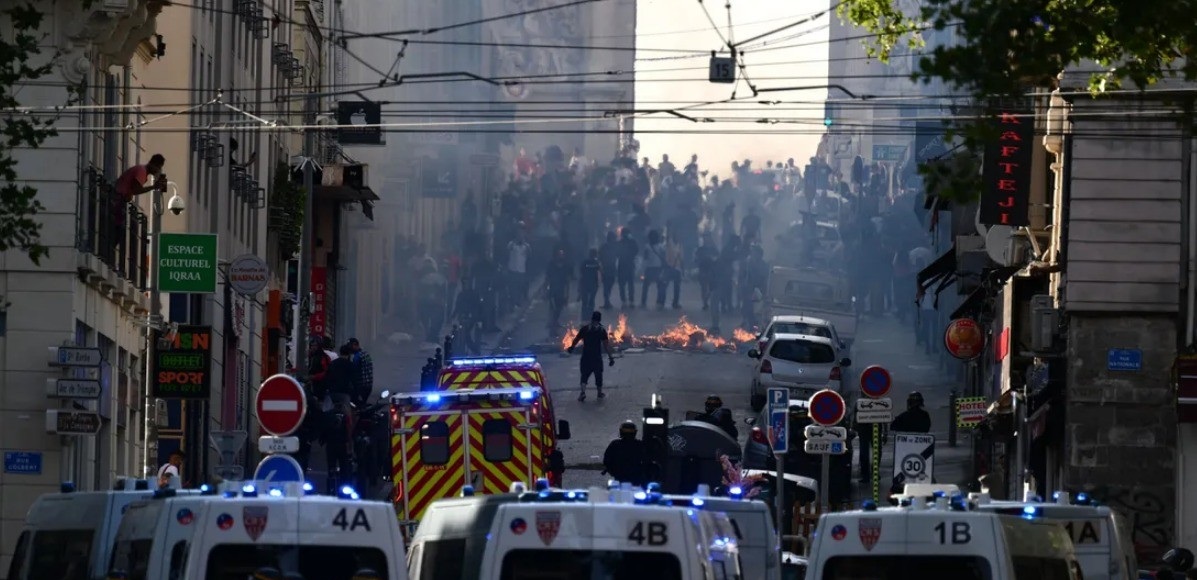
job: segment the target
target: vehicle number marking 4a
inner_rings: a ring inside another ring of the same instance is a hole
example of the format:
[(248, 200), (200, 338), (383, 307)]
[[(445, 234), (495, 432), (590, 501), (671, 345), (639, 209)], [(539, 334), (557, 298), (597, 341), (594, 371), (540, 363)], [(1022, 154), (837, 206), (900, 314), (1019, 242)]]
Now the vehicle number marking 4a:
[(628, 541), (637, 545), (661, 546), (668, 543), (668, 531), (666, 523), (662, 522), (635, 522), (630, 531), (627, 537)]
[(950, 544), (954, 545), (967, 544), (972, 541), (971, 528), (970, 523), (957, 521), (958, 522), (941, 522), (932, 528), (937, 535), (940, 545)]
[(1063, 526), (1071, 537), (1074, 544), (1100, 544), (1102, 541), (1101, 534), (1101, 530), (1103, 523), (1101, 520), (1080, 520), (1074, 521), (1070, 520), (1063, 523)]
[(332, 520), (332, 525), (343, 531), (356, 531), (360, 528), (367, 532), (371, 532), (371, 525), (369, 522), (364, 509), (358, 508), (350, 519), (347, 508), (341, 508)]

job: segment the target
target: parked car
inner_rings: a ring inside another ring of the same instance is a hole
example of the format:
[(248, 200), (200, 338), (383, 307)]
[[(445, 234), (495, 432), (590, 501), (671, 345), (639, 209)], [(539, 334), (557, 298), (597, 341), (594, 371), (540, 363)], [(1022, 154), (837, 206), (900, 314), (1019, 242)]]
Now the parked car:
[(841, 393), (842, 367), (851, 366), (849, 358), (837, 358), (837, 349), (831, 338), (804, 334), (775, 333), (763, 349), (752, 349), (747, 354), (758, 361), (754, 366), (750, 397), (750, 403), (753, 411), (760, 411), (765, 405), (767, 389), (771, 387), (784, 387), (789, 390), (791, 398), (805, 400), (818, 391), (827, 388)]
[[(818, 480), (821, 476), (821, 461), (824, 456), (804, 453), (805, 428), (813, 423), (808, 414), (807, 401), (791, 398), (789, 405), (788, 451), (785, 455), (785, 472)], [(776, 462), (767, 435), (769, 417), (766, 409), (757, 417), (744, 418), (744, 422), (752, 429), (745, 441), (742, 461), (744, 469), (776, 470)], [(827, 456), (831, 462), (829, 492), (831, 504), (838, 505), (849, 499), (851, 485), (853, 444), (857, 433), (849, 429), (845, 454)], [(840, 424), (847, 425), (847, 419)]]
[(825, 319), (798, 315), (777, 315), (772, 317), (767, 325), (758, 337), (758, 350), (763, 351), (771, 338), (776, 334), (799, 334), (824, 337), (831, 340), (837, 351), (837, 360), (850, 357), (850, 346), (840, 337), (834, 324)]

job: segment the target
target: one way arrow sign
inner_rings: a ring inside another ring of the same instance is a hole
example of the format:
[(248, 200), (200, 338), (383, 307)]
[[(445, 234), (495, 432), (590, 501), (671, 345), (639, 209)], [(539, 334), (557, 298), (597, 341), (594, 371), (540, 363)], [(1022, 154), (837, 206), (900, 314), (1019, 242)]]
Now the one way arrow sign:
[(457, 193), (457, 175), (452, 166), (452, 158), (441, 157), (440, 159), (425, 159), (422, 174), (422, 192), (424, 197), (443, 198), (455, 197)]
[(451, 182), (451, 172), (443, 172), (439, 174), (438, 183), (443, 186), (449, 186)]

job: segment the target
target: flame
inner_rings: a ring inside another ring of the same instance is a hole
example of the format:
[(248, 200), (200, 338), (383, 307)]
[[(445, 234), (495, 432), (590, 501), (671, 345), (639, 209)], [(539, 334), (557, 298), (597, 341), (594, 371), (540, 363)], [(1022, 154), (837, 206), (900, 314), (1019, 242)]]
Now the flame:
[[(708, 330), (690, 321), (684, 315), (673, 325), (656, 335), (636, 336), (628, 323), (627, 314), (621, 314), (615, 326), (607, 330), (614, 346), (626, 348), (633, 347), (661, 347), (679, 349), (691, 349), (714, 348), (715, 350), (736, 351), (738, 343), (746, 343), (756, 340), (757, 335), (751, 331), (739, 328), (734, 329), (732, 337), (726, 338), (711, 335)], [(562, 349), (568, 348), (578, 333), (578, 329), (570, 328), (561, 339)]]

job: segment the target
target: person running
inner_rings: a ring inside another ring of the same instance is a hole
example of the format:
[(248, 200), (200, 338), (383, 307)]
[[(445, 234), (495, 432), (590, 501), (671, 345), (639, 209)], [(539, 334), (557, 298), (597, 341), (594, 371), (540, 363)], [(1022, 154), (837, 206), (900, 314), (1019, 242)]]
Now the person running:
[(566, 351), (572, 354), (579, 341), (583, 343), (583, 349), (580, 362), (581, 380), (581, 391), (578, 398), (580, 402), (586, 400), (586, 389), (591, 373), (595, 378), (598, 398), (602, 400), (605, 396), (603, 389), (603, 377), (602, 354), (604, 350), (608, 356), (609, 366), (614, 366), (615, 361), (610, 344), (608, 332), (601, 323), (602, 314), (598, 311), (593, 311), (590, 324), (581, 328)]

